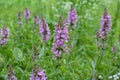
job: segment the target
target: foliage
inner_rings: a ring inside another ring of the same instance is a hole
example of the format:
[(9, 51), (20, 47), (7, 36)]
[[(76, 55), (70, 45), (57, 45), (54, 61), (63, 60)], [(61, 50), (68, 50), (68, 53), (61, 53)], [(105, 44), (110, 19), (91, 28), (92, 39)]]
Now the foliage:
[[(101, 80), (108, 80), (108, 76), (112, 75), (119, 72), (120, 71), (119, 67), (120, 67), (119, 61), (120, 63), (120, 56), (119, 37), (120, 27), (119, 29), (120, 24), (119, 19), (120, 21), (120, 7), (119, 9), (120, 1), (118, 0), (58, 0), (6, 0), (0, 0), (0, 29), (4, 25), (8, 26), (10, 29), (10, 36), (9, 40), (5, 46), (1, 47), (0, 48), (0, 80), (4, 80), (6, 76), (8, 70), (8, 66), (9, 64), (13, 65), (14, 70), (18, 80), (29, 80), (29, 77), (32, 71), (34, 65), (37, 64), (41, 69), (45, 70), (46, 75), (48, 80), (90, 80), (95, 77), (95, 78), (99, 78), (100, 74), (101, 75), (103, 79)], [(58, 22), (58, 18), (60, 15), (65, 19), (67, 18), (67, 14), (70, 9), (70, 7), (71, 3), (77, 11), (78, 17), (78, 21), (75, 28), (70, 35), (72, 39), (71, 43), (72, 43), (73, 47), (72, 49), (69, 47), (70, 43), (67, 43), (68, 47), (67, 48), (68, 52), (70, 49), (71, 51), (69, 54), (65, 53), (63, 53), (61, 60), (55, 60), (51, 57), (53, 57), (52, 49), (51, 51), (53, 41), (54, 33), (54, 25)], [(105, 6), (107, 9), (112, 18), (112, 23), (113, 25), (106, 42), (107, 46), (104, 52), (102, 60), (100, 64), (99, 64), (96, 69), (96, 63), (101, 51), (99, 50), (97, 45), (96, 44), (97, 40), (96, 38), (96, 34), (100, 27), (100, 19), (103, 14)], [(39, 30), (39, 25), (36, 26), (36, 29), (34, 29), (33, 19), (36, 14), (40, 17), (39, 18), (43, 15), (50, 28), (50, 39), (44, 44), (40, 35)], [(31, 14), (28, 23), (25, 22), (24, 15), (24, 9), (29, 8)], [(17, 22), (17, 16), (16, 16), (19, 11), (22, 13), (22, 23), (23, 23), (21, 27), (20, 28)], [(35, 61), (31, 60), (34, 53), (40, 53), (36, 56), (39, 58)], [(114, 47), (116, 48), (115, 52), (114, 52), (110, 50)], [(56, 66), (59, 62), (60, 66)], [(37, 48), (33, 49), (33, 47), (34, 46)]]

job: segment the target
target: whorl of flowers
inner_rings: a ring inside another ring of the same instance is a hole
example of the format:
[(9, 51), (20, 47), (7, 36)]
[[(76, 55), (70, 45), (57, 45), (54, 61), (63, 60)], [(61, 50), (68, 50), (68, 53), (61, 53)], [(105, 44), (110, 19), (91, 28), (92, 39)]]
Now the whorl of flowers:
[(69, 24), (73, 26), (77, 24), (76, 23), (78, 18), (76, 11), (71, 4), (71, 8), (68, 13), (68, 20)]
[(106, 37), (108, 33), (111, 28), (112, 24), (111, 19), (111, 17), (106, 10), (106, 8), (103, 15), (101, 18), (101, 24), (99, 32), (99, 37), (103, 39)]
[(24, 11), (24, 17), (26, 21), (27, 22), (30, 16), (30, 12), (28, 8), (27, 7)]
[(9, 70), (7, 74), (6, 80), (17, 80), (17, 78), (16, 78), (14, 70), (11, 68), (13, 67), (9, 67)]
[(0, 28), (0, 45), (5, 45), (7, 42), (10, 35), (10, 32), (8, 27), (4, 26), (1, 30)]
[(52, 50), (53, 53), (55, 58), (57, 57), (61, 57), (61, 53), (65, 52), (66, 51), (66, 47), (65, 42), (68, 42), (68, 30), (66, 26), (65, 27), (62, 21), (62, 19), (60, 16), (58, 24), (55, 25), (55, 32), (54, 41), (53, 45)]
[(44, 19), (43, 17), (42, 17), (39, 22), (40, 31), (41, 37), (42, 35), (42, 40), (45, 41), (47, 41), (50, 37), (50, 31), (48, 25)]
[(38, 67), (34, 67), (33, 71), (30, 77), (30, 80), (47, 80), (46, 76), (44, 71), (39, 69)]
[(69, 26), (69, 22), (67, 18), (65, 21), (64, 19), (64, 26), (68, 27)]

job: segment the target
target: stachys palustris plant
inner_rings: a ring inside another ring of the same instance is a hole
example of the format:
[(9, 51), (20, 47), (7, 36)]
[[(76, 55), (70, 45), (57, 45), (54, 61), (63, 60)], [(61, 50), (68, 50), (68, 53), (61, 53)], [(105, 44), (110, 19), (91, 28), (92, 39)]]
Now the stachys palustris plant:
[(17, 80), (17, 76), (16, 78), (15, 73), (12, 67), (13, 66), (9, 66), (9, 68), (6, 78), (6, 80)]
[(59, 21), (55, 26), (55, 31), (54, 31), (55, 33), (54, 37), (54, 41), (53, 45), (52, 50), (53, 53), (55, 58), (60, 57), (61, 57), (61, 53), (66, 52), (66, 46), (65, 42), (68, 42), (68, 30), (66, 26), (65, 27), (63, 21), (62, 23), (62, 18), (60, 15)]
[(30, 12), (28, 8), (27, 7), (24, 11), (24, 17), (26, 21), (26, 23), (27, 23), (30, 17)]
[(0, 29), (0, 44), (1, 46), (6, 44), (9, 39), (10, 33), (10, 31), (8, 27), (4, 26)]
[(42, 41), (44, 42), (48, 40), (50, 37), (50, 31), (47, 23), (43, 17), (42, 17), (39, 22), (39, 25), (40, 29), (39, 30), (42, 37)]
[(68, 19), (67, 17), (68, 22), (70, 25), (71, 26), (75, 26), (78, 19), (78, 17), (76, 11), (71, 4), (71, 8), (68, 13)]
[(99, 33), (99, 37), (103, 39), (107, 37), (109, 31), (110, 31), (112, 24), (111, 20), (111, 16), (109, 14), (105, 8), (105, 10), (103, 16), (101, 17), (101, 21)]
[(39, 67), (35, 65), (33, 69), (32, 74), (30, 76), (30, 80), (47, 80), (46, 75), (44, 71), (38, 68)]

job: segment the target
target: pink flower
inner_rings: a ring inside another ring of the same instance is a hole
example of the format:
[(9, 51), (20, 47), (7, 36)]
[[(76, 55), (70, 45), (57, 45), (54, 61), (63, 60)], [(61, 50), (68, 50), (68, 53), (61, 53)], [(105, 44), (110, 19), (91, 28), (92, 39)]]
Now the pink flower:
[(48, 25), (44, 19), (45, 18), (41, 18), (39, 22), (40, 29), (40, 33), (42, 37), (43, 42), (44, 41), (47, 41), (50, 37), (50, 31)]
[(26, 21), (27, 22), (30, 16), (30, 12), (28, 8), (27, 7), (24, 11), (24, 17)]
[(58, 24), (55, 25), (55, 32), (54, 41), (52, 49), (52, 51), (54, 55), (54, 57), (61, 57), (61, 53), (65, 52), (66, 51), (66, 47), (65, 42), (68, 42), (68, 30), (66, 26), (65, 27), (62, 21), (62, 19), (60, 16)]
[(5, 45), (7, 42), (10, 35), (10, 31), (8, 27), (4, 26), (0, 31), (0, 45)]
[(69, 12), (68, 13), (68, 20), (69, 24), (74, 26), (74, 24), (75, 26), (78, 19), (78, 17), (76, 11), (73, 7), (72, 5), (71, 8)]
[(101, 24), (99, 32), (99, 37), (101, 37), (103, 39), (107, 36), (109, 31), (110, 31), (112, 25), (111, 18), (111, 17), (106, 10), (106, 8), (103, 15), (101, 18)]
[(44, 71), (39, 69), (40, 68), (35, 68), (32, 73), (30, 77), (30, 80), (47, 80), (46, 76)]
[(11, 66), (9, 67), (9, 71), (8, 71), (6, 79), (9, 80), (17, 80), (16, 75), (15, 77), (15, 73)]

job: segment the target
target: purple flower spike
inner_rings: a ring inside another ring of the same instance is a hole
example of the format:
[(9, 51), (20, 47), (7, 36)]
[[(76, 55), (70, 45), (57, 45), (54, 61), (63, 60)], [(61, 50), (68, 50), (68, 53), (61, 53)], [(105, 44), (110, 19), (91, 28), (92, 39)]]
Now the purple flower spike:
[(112, 24), (111, 19), (111, 17), (106, 10), (105, 8), (104, 14), (101, 18), (101, 24), (99, 32), (99, 37), (101, 37), (103, 39), (106, 37), (108, 33), (111, 28)]
[(34, 17), (34, 25), (36, 28), (36, 24), (38, 23), (38, 16), (36, 14)]
[(0, 31), (0, 45), (5, 45), (7, 42), (10, 35), (10, 32), (8, 27), (4, 26)]
[(6, 78), (8, 80), (17, 80), (16, 75), (15, 77), (14, 69), (13, 71), (12, 67), (10, 67)]
[(68, 30), (66, 26), (65, 27), (62, 21), (62, 19), (60, 16), (58, 24), (55, 25), (55, 32), (54, 41), (53, 45), (52, 50), (53, 53), (55, 58), (57, 57), (61, 57), (61, 53), (66, 52), (66, 47), (65, 42), (68, 42)]
[(26, 8), (24, 11), (24, 17), (26, 21), (27, 22), (30, 16), (30, 12), (29, 9)]
[(47, 80), (45, 73), (45, 72), (36, 67), (35, 68), (32, 73), (30, 77), (30, 80)]
[(18, 12), (17, 17), (18, 21), (22, 20), (21, 19), (21, 12)]
[(19, 26), (20, 25), (21, 26), (22, 25), (21, 18), (21, 12), (18, 12), (17, 17)]
[(43, 42), (44, 41), (47, 41), (50, 37), (50, 31), (48, 25), (44, 19), (43, 17), (42, 17), (39, 22), (40, 29), (40, 33), (42, 37)]
[(69, 12), (68, 13), (68, 21), (70, 25), (75, 26), (78, 18), (76, 11), (73, 7), (72, 5), (71, 8)]

